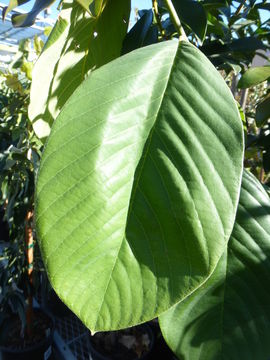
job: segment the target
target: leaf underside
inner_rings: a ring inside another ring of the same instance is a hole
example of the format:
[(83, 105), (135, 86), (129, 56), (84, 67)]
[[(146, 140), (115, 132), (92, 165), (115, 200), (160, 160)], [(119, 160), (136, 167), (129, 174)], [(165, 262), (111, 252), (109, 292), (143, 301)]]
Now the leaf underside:
[(243, 177), (240, 199), (236, 220), (232, 234), (228, 244), (228, 250), (223, 255), (210, 279), (199, 289), (188, 298), (160, 316), (161, 329), (167, 342), (180, 359), (204, 360), (227, 359), (237, 360), (241, 358), (249, 360), (262, 360), (269, 359), (270, 349), (270, 296), (267, 285), (270, 281), (270, 204), (268, 195), (258, 181), (249, 173), (245, 171)]
[(38, 178), (36, 196), (36, 223), (42, 252), (51, 283), (60, 297), (82, 320), (93, 331), (125, 328), (153, 318), (187, 296), (203, 282), (215, 268), (231, 233), (236, 211), (241, 180), (243, 147), (241, 122), (236, 105), (223, 79), (200, 51), (188, 43), (172, 41), (146, 47), (127, 54), (95, 71), (82, 84), (71, 97), (55, 122), (43, 156)]

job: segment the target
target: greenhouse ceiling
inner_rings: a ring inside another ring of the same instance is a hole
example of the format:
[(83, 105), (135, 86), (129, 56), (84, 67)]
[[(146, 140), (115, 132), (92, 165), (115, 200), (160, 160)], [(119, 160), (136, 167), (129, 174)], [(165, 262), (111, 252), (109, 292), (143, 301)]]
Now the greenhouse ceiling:
[[(24, 39), (33, 39), (37, 35), (43, 37), (44, 30), (47, 26), (51, 26), (55, 23), (55, 19), (39, 16), (33, 26), (24, 28), (15, 28), (12, 26), (11, 19), (12, 14), (21, 14), (26, 12), (18, 9), (10, 12), (6, 17), (5, 21), (0, 21), (0, 61), (2, 69), (6, 67), (5, 64), (11, 61), (12, 56), (17, 52), (20, 41)], [(0, 12), (2, 18), (2, 12), (6, 4), (0, 2)]]

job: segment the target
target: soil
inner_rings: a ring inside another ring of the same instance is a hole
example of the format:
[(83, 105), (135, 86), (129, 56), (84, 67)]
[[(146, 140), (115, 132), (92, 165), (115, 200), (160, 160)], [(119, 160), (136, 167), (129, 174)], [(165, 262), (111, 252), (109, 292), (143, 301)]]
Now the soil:
[(138, 326), (127, 329), (118, 331), (104, 332), (100, 332), (91, 337), (91, 342), (95, 350), (104, 356), (106, 356), (114, 360), (127, 360), (125, 359), (133, 360), (142, 358), (149, 350), (152, 344), (152, 340), (149, 334), (148, 327), (144, 326)]
[(52, 320), (42, 311), (34, 308), (33, 319), (33, 334), (30, 338), (26, 336), (26, 330), (22, 337), (21, 330), (21, 320), (17, 317), (13, 317), (9, 322), (10, 325), (4, 341), (3, 346), (15, 350), (20, 350), (32, 347), (41, 342), (45, 340), (50, 334), (51, 330), (53, 326)]

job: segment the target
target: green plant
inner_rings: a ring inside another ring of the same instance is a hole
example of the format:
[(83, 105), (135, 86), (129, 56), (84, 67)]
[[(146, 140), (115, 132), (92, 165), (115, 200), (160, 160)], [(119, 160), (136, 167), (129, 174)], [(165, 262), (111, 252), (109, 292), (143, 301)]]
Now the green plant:
[[(35, 219), (41, 250), (50, 281), (60, 297), (92, 331), (120, 329), (146, 321), (158, 316), (165, 339), (178, 356), (188, 359), (238, 359), (241, 352), (248, 359), (266, 359), (270, 352), (267, 327), (270, 316), (268, 308), (269, 296), (265, 289), (269, 281), (269, 250), (270, 204), (268, 196), (258, 181), (245, 169), (243, 173), (244, 132), (237, 105), (223, 79), (212, 64), (228, 73), (233, 69), (236, 74), (249, 66), (257, 49), (266, 49), (269, 40), (268, 25), (261, 22), (259, 10), (266, 3), (240, 2), (235, 8), (232, 2), (215, 3), (207, 1), (174, 2), (177, 13), (171, 1), (153, 2), (153, 12), (147, 10), (124, 39), (127, 24), (128, 2), (118, 2), (116, 11), (113, 1), (97, 1), (65, 2), (59, 19), (34, 69), (29, 114), (38, 136), (45, 139), (51, 131), (43, 154), (36, 188)], [(201, 21), (196, 21), (185, 12), (188, 6), (194, 7)], [(45, 83), (37, 98), (37, 89), (45, 78)], [(114, 25), (107, 27), (108, 13)], [(184, 30), (176, 13), (184, 23)], [(251, 131), (246, 127), (246, 138)]]
[(27, 114), (27, 110), (29, 102), (29, 94), (32, 63), (27, 61), (28, 55), (27, 47), (24, 41), (20, 46), (20, 50), (10, 66), (10, 72), (1, 75), (0, 100), (0, 134), (1, 138), (0, 157), (0, 205), (4, 215), (3, 220), (8, 224), (9, 232), (7, 241), (1, 245), (3, 252), (1, 259), (1, 290), (0, 307), (3, 318), (1, 333), (4, 333), (5, 320), (9, 319), (11, 313), (16, 313), (20, 316), (22, 327), (22, 335), (26, 329), (27, 336), (31, 338), (32, 318), (32, 297), (38, 286), (42, 264), (38, 249), (35, 245), (33, 226), (34, 189), (35, 179), (40, 159), (42, 144), (35, 134)]

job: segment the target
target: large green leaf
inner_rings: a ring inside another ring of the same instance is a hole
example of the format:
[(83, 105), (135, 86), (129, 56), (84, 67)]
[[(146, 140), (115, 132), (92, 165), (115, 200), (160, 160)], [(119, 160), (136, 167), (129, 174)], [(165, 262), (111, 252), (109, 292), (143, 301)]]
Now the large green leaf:
[(246, 170), (243, 175), (243, 179), (238, 210), (233, 232), (228, 245), (228, 250), (222, 257), (210, 279), (198, 290), (184, 301), (175, 306), (167, 312), (160, 316), (161, 329), (166, 340), (175, 353), (182, 359), (197, 360), (207, 360), (226, 359), (237, 360), (241, 359), (250, 360), (269, 360), (270, 348), (270, 292), (268, 291), (270, 282), (270, 203), (268, 195), (258, 181)]
[(36, 201), (36, 224), (42, 252), (51, 282), (60, 297), (82, 320), (92, 331), (123, 328), (151, 319), (191, 293), (210, 275), (222, 254), (233, 227), (238, 199), (242, 169), (242, 128), (236, 104), (223, 79), (207, 59), (197, 48), (185, 42), (170, 41), (145, 47), (127, 54), (95, 71), (86, 79), (69, 100), (55, 122), (44, 153), (37, 184)]
[(252, 86), (254, 86), (270, 78), (270, 66), (264, 66), (262, 67), (257, 67), (248, 69), (242, 76), (240, 80), (239, 79), (238, 87), (241, 88), (248, 88)]
[(49, 44), (54, 43), (54, 46), (46, 45), (44, 50), (34, 67), (29, 110), (29, 116), (33, 124), (34, 129), (39, 137), (47, 137), (50, 131), (50, 126), (59, 113), (66, 101), (90, 71), (106, 63), (119, 56), (121, 52), (123, 38), (126, 34), (130, 10), (130, 1), (124, 0), (107, 0), (102, 12), (95, 17), (91, 16), (83, 9), (81, 5), (75, 2), (65, 2), (56, 25), (48, 40)]

